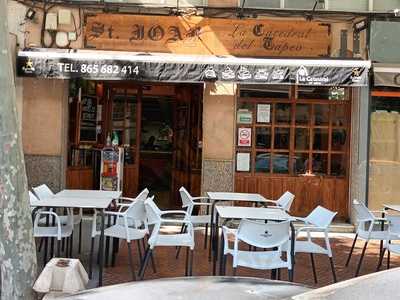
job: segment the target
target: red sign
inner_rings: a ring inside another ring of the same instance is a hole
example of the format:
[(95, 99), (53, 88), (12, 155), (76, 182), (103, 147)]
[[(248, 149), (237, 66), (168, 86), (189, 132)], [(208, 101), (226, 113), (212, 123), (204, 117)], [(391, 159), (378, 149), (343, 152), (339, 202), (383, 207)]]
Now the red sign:
[(238, 128), (238, 146), (243, 147), (250, 147), (251, 145), (251, 128)]

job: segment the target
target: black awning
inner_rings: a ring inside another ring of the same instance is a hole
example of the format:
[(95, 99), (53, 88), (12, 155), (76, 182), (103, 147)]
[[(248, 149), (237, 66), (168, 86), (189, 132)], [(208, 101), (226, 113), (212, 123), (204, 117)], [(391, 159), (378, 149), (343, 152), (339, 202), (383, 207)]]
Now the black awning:
[(315, 59), (274, 59), (246, 58), (229, 56), (183, 55), (164, 53), (139, 53), (108, 51), (83, 50), (34, 49), (29, 51), (19, 51), (17, 61), (17, 76), (62, 79), (79, 78), (97, 80), (125, 80), (171, 82), (208, 82), (217, 81), (253, 84), (290, 84), (336, 86), (368, 86), (368, 71), (370, 67), (370, 61), (357, 60)]

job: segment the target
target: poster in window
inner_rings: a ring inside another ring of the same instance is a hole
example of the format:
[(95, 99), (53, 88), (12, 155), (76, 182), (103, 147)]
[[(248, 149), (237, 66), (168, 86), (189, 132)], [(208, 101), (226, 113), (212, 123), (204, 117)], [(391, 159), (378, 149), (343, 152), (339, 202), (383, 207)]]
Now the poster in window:
[(258, 104), (257, 107), (257, 122), (260, 123), (270, 123), (270, 117), (271, 105), (269, 104)]
[(240, 172), (249, 172), (250, 170), (250, 153), (237, 153), (236, 164), (236, 170)]
[(250, 110), (246, 109), (239, 109), (237, 112), (237, 123), (242, 124), (252, 124), (252, 113)]
[(251, 128), (238, 128), (238, 146), (241, 147), (251, 147)]

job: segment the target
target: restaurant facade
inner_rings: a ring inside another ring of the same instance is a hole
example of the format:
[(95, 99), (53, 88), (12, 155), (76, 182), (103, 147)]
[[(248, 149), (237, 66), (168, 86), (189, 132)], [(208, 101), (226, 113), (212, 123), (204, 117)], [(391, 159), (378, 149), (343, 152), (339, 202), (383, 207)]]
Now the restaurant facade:
[[(228, 191), (260, 193), (269, 199), (275, 199), (288, 190), (296, 196), (291, 213), (304, 216), (319, 204), (337, 212), (340, 220), (350, 221), (351, 217), (351, 199), (366, 200), (367, 180), (369, 77), (370, 62), (366, 58), (366, 32), (355, 25), (364, 19), (357, 17), (347, 20), (323, 17), (305, 18), (295, 14), (284, 18), (268, 13), (245, 15), (218, 9), (211, 12), (190, 10), (171, 15), (158, 11), (120, 13), (55, 6), (49, 13), (59, 14), (57, 26), (50, 30), (43, 30), (38, 23), (27, 23), (24, 30), (30, 33), (16, 56), (17, 83), (26, 166), (30, 186), (46, 183), (55, 190), (66, 187), (84, 189), (98, 188), (100, 172), (100, 150), (113, 141), (124, 150), (123, 177), (122, 189), (125, 196), (132, 196), (146, 186), (155, 194), (162, 207), (177, 207), (181, 204), (177, 190), (184, 185), (194, 196), (210, 191)], [(73, 21), (60, 24), (60, 10), (68, 10)], [(64, 41), (58, 32), (72, 32), (77, 32), (75, 41)], [(44, 13), (38, 12), (37, 19), (42, 20)]]

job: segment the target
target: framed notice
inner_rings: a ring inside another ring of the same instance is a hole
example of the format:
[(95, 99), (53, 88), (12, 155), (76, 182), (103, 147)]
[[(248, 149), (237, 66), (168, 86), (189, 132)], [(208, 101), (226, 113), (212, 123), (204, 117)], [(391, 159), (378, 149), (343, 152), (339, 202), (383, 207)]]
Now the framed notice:
[(257, 123), (270, 123), (270, 119), (271, 105), (269, 104), (258, 104), (257, 107)]
[(238, 146), (241, 147), (251, 147), (251, 128), (238, 128)]
[(238, 171), (245, 172), (249, 172), (250, 170), (250, 153), (237, 153), (236, 162), (236, 170)]

